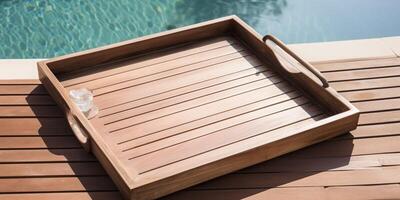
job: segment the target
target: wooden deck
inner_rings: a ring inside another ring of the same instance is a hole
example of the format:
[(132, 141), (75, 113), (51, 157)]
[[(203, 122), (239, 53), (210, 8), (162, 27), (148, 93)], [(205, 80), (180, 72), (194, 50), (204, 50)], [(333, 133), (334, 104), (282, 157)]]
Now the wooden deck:
[[(350, 133), (290, 154), (225, 176), (171, 195), (166, 199), (295, 199), (396, 199), (400, 197), (400, 58), (390, 58), (386, 59), (369, 60), (340, 63), (318, 64), (317, 68), (324, 73), (332, 86), (362, 111), (358, 129)], [(121, 199), (113, 183), (93, 156), (86, 154), (70, 131), (60, 111), (37, 80), (16, 80), (14, 81), (0, 81), (0, 199), (71, 199), (86, 200)]]

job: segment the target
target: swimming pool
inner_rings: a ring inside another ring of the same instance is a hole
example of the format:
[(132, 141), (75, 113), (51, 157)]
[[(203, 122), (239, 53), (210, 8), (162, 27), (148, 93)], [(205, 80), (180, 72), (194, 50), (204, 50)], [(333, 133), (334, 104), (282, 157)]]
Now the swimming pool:
[(400, 35), (400, 0), (349, 0), (345, 1), (331, 0), (172, 0), (0, 0), (0, 58), (41, 58), (52, 57), (121, 41), (145, 35), (191, 24), (227, 15), (236, 14), (262, 34), (274, 34), (287, 43), (319, 42), (326, 41), (380, 37)]

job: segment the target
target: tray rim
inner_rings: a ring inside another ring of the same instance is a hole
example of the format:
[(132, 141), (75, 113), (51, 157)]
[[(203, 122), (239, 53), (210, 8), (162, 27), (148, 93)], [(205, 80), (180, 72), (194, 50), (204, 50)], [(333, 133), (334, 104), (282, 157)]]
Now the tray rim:
[[(94, 152), (97, 158), (103, 157), (103, 161), (114, 167), (117, 174), (127, 186), (121, 189), (125, 192), (129, 192), (152, 183), (162, 180), (159, 176), (153, 179), (149, 178), (144, 175), (139, 175), (133, 178), (131, 173), (127, 172), (119, 160), (114, 156), (114, 152), (105, 144), (105, 142), (96, 129), (71, 101), (66, 93), (66, 90), (58, 79), (48, 65), (57, 62), (61, 62), (67, 59), (77, 57), (83, 57), (90, 54), (115, 48), (130, 45), (137, 43), (188, 31), (219, 23), (229, 23), (229, 26), (238, 26), (247, 32), (252, 38), (251, 39), (259, 43), (263, 41), (261, 36), (236, 16), (225, 17), (188, 26), (176, 29), (154, 34), (118, 43), (92, 49), (63, 56), (58, 57), (48, 60), (38, 62), (39, 75), (40, 79), (48, 90), (50, 94), (62, 108), (64, 112), (70, 111), (83, 127), (89, 134), (90, 141), (99, 148), (103, 152)], [(331, 87), (323, 88), (330, 95), (335, 98), (348, 110), (328, 117), (314, 123), (309, 127), (305, 127), (299, 131), (294, 132), (287, 136), (274, 141), (283, 140), (293, 135), (301, 134), (309, 130), (327, 125), (341, 119), (351, 117), (355, 117), (358, 121), (359, 111), (353, 105), (340, 95)], [(314, 84), (313, 87), (318, 87), (316, 82), (306, 75), (309, 84)], [(247, 151), (264, 146), (270, 143), (265, 143), (262, 145), (247, 149), (242, 150)], [(170, 178), (186, 171), (181, 171), (166, 177)], [(116, 184), (121, 186), (121, 182)], [(116, 182), (121, 181), (112, 179)], [(219, 160), (211, 162), (218, 162)]]

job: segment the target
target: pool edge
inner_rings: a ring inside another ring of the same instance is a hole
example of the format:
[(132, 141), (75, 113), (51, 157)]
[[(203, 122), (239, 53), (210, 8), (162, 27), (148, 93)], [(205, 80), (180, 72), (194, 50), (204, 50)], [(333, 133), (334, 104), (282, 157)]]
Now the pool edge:
[[(393, 37), (388, 37), (367, 39), (351, 40), (327, 42), (313, 43), (290, 44), (288, 47), (311, 63), (322, 63), (344, 61), (351, 61), (371, 59), (400, 57), (400, 36), (395, 36)], [(25, 79), (38, 79), (38, 75), (37, 71), (36, 62), (46, 59), (34, 59), (0, 59), (0, 80)]]

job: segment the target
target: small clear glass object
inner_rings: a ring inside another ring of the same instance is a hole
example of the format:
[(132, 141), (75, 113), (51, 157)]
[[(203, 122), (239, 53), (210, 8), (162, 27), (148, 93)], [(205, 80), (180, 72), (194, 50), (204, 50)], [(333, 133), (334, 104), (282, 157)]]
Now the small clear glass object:
[(92, 92), (85, 88), (79, 88), (81, 89), (71, 90), (69, 91), (69, 95), (72, 100), (77, 106), (85, 115), (85, 116), (89, 118), (89, 119), (94, 117), (98, 112), (98, 108), (93, 103), (93, 96)]

